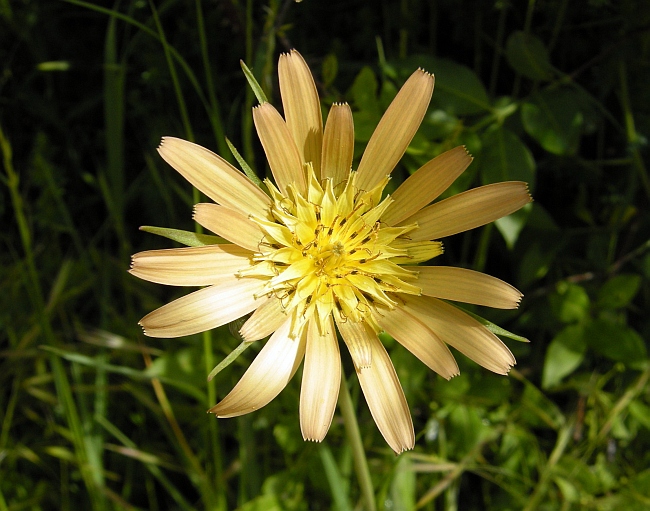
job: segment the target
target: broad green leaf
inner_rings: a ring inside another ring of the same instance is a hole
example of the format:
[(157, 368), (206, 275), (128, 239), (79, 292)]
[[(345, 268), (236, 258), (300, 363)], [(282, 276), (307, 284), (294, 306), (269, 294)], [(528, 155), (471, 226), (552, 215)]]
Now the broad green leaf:
[(520, 233), (525, 226), (533, 205), (529, 203), (519, 210), (509, 215), (496, 220), (495, 225), (505, 240), (508, 249), (513, 250)]
[(491, 105), (486, 89), (477, 75), (469, 68), (453, 61), (424, 55), (414, 55), (397, 63), (402, 75), (407, 76), (419, 67), (435, 75), (435, 86), (432, 101), (433, 107), (443, 110), (452, 115), (470, 115), (490, 111)]
[[(530, 188), (534, 189), (535, 177), (535, 162), (530, 152), (517, 135), (504, 128), (500, 127), (487, 132), (483, 139), (483, 148), (477, 159), (483, 184), (514, 180), (527, 182)], [(525, 224), (532, 207), (528, 205), (511, 215), (497, 220), (495, 225), (504, 238), (508, 247), (512, 249), (517, 240), (519, 235)]]
[(337, 57), (335, 53), (329, 53), (324, 59), (322, 65), (321, 71), (323, 83), (324, 87), (329, 87), (334, 81), (338, 73), (338, 61)]
[(557, 385), (562, 379), (570, 374), (578, 368), (584, 359), (586, 348), (586, 342), (584, 336), (584, 326), (580, 324), (566, 326), (551, 342), (547, 349), (542, 376), (542, 388), (547, 389)]
[(564, 323), (574, 323), (582, 320), (588, 316), (590, 307), (590, 300), (584, 287), (564, 281), (557, 284), (555, 292), (548, 297), (553, 311), (556, 317)]
[(577, 151), (584, 118), (580, 108), (580, 103), (577, 92), (571, 89), (555, 89), (534, 95), (522, 105), (521, 114), (523, 125), (527, 133), (535, 139), (548, 152), (559, 155), (572, 155)]
[(532, 34), (528, 34), (522, 31), (515, 31), (509, 37), (506, 44), (506, 57), (511, 67), (519, 74), (536, 81), (549, 80), (552, 76), (552, 70), (549, 58), (548, 52), (541, 40)]
[(588, 324), (585, 334), (588, 344), (598, 353), (612, 360), (631, 364), (645, 360), (647, 356), (647, 350), (643, 338), (634, 330), (623, 324), (619, 324), (603, 319), (596, 319)]
[(641, 276), (634, 274), (621, 274), (615, 276), (607, 281), (599, 290), (598, 295), (597, 305), (602, 308), (617, 309), (622, 308), (628, 305), (636, 295), (639, 289), (641, 282)]
[(639, 400), (635, 400), (630, 403), (628, 408), (631, 417), (635, 419), (642, 425), (647, 429), (650, 430), (650, 407)]
[(363, 67), (356, 77), (350, 90), (353, 99), (354, 105), (358, 110), (379, 116), (380, 114), (379, 104), (377, 99), (378, 83), (374, 72), (368, 67)]
[(488, 131), (483, 138), (483, 149), (477, 159), (480, 167), (482, 183), (487, 184), (513, 180), (527, 182), (531, 190), (534, 190), (536, 164), (531, 152), (516, 134), (502, 127)]
[(228, 241), (218, 236), (202, 234), (177, 229), (149, 226), (141, 226), (140, 230), (157, 235), (162, 236), (187, 246), (195, 247), (223, 243), (228, 243)]

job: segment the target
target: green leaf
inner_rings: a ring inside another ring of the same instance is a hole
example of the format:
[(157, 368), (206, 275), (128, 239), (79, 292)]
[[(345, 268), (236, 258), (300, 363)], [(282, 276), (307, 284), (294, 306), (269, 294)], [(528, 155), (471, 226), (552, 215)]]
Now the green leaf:
[(249, 84), (257, 99), (260, 104), (267, 103), (268, 101), (262, 88), (257, 81), (252, 72), (247, 66), (243, 60), (240, 60), (240, 64), (242, 69)]
[(341, 473), (334, 457), (327, 444), (323, 442), (318, 446), (321, 459), (329, 485), (332, 496), (338, 511), (353, 511), (348, 499), (347, 479)]
[(213, 369), (208, 376), (207, 380), (210, 381), (220, 372), (233, 362), (244, 351), (253, 343), (244, 341), (243, 340), (238, 347), (228, 354), (229, 355)]
[(527, 133), (536, 140), (548, 152), (559, 155), (573, 154), (577, 152), (584, 116), (580, 109), (580, 99), (576, 91), (569, 89), (558, 89), (533, 95), (530, 100), (522, 104), (521, 113), (523, 125)]
[(496, 335), (502, 336), (508, 338), (521, 342), (525, 342), (526, 343), (530, 342), (527, 338), (510, 332), (484, 318), (469, 311), (464, 308), (457, 305), (458, 304), (453, 304), (453, 305), (478, 321), (483, 325), (490, 331)]
[(184, 245), (194, 247), (224, 243), (228, 243), (228, 241), (220, 237), (212, 235), (200, 234), (194, 232), (168, 228), (149, 226), (141, 226), (139, 230), (158, 235), (178, 242)]
[(367, 67), (363, 67), (355, 79), (350, 90), (354, 102), (354, 106), (360, 110), (377, 116), (381, 115), (377, 98), (378, 84), (376, 77), (372, 69)]
[(432, 102), (433, 107), (445, 111), (451, 115), (456, 115), (460, 116), (477, 114), (492, 110), (492, 106), (486, 90), (478, 76), (469, 68), (453, 61), (434, 57), (428, 55), (416, 54), (394, 64), (398, 67), (402, 76), (407, 78), (416, 68), (421, 67), (435, 75), (435, 87)]
[(625, 325), (616, 323), (602, 319), (598, 319), (589, 323), (586, 330), (586, 338), (589, 345), (598, 353), (612, 360), (631, 364), (645, 360), (647, 356), (647, 352), (645, 344), (641, 336), (635, 331)]
[(634, 274), (620, 274), (608, 280), (599, 290), (597, 304), (600, 308), (611, 309), (617, 309), (625, 307), (629, 304), (636, 295), (639, 289), (641, 282), (641, 276)]
[(565, 323), (573, 323), (581, 321), (588, 316), (590, 307), (590, 300), (584, 287), (564, 281), (557, 284), (555, 292), (549, 296), (551, 307), (556, 317), (561, 321)]
[(337, 75), (338, 71), (338, 59), (334, 53), (329, 53), (324, 59), (322, 65), (322, 69), (321, 73), (324, 87), (329, 87), (334, 81)]
[(483, 138), (483, 147), (482, 151), (477, 159), (480, 167), (482, 183), (487, 184), (513, 180), (527, 182), (532, 191), (534, 187), (536, 166), (535, 161), (530, 151), (517, 135), (507, 129), (501, 127), (488, 131)]
[(532, 204), (529, 203), (519, 210), (509, 215), (496, 220), (495, 225), (505, 240), (508, 249), (512, 250), (514, 247), (519, 237), (519, 235), (527, 223), (530, 212), (532, 209)]
[(536, 81), (550, 80), (552, 76), (552, 70), (549, 58), (548, 52), (541, 40), (532, 34), (528, 34), (522, 31), (515, 31), (509, 37), (506, 44), (506, 57), (511, 67), (519, 74)]
[(233, 155), (248, 178), (255, 184), (261, 188), (262, 186), (262, 182), (253, 170), (248, 164), (228, 138), (226, 138), (226, 142), (230, 150)]
[(547, 389), (557, 385), (562, 379), (570, 374), (578, 368), (584, 359), (586, 348), (586, 342), (584, 336), (584, 326), (580, 324), (567, 326), (553, 339), (547, 349), (542, 376), (542, 388)]
[(398, 458), (390, 488), (390, 493), (392, 504), (391, 509), (395, 511), (408, 511), (416, 509), (416, 475), (413, 466), (412, 460), (407, 456), (402, 456)]
[[(500, 127), (486, 132), (483, 141), (483, 149), (477, 159), (483, 184), (514, 180), (527, 182), (530, 188), (534, 189), (535, 177), (535, 162), (533, 156), (518, 136), (504, 128)], [(521, 231), (525, 225), (531, 209), (530, 204), (511, 215), (497, 220), (495, 225), (506, 241), (508, 248), (513, 248)]]

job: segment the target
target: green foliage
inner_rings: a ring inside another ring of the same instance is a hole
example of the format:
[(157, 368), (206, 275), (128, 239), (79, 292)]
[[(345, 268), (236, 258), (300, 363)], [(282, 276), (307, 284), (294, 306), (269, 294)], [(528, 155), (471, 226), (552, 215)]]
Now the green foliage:
[[(381, 509), (400, 510), (645, 510), (650, 499), (650, 368), (647, 340), (650, 336), (650, 180), (648, 176), (650, 3), (639, 0), (575, 2), (428, 2), (420, 0), (375, 4), (305, 1), (229, 2), (99, 2), (0, 2), (0, 217), (0, 283), (2, 290), (0, 318), (0, 510), (321, 510)], [(256, 139), (250, 111), (256, 100), (280, 105), (276, 76), (277, 55), (295, 45), (313, 69), (325, 112), (333, 102), (348, 101), (355, 120), (355, 166), (379, 119), (406, 78), (419, 66), (435, 75), (435, 94), (420, 129), (392, 177), (392, 189), (433, 157), (462, 143), (476, 160), (443, 196), (501, 180), (527, 180), (536, 202), (491, 226), (447, 238), (441, 263), (482, 270), (516, 285), (526, 295), (518, 311), (470, 309), (509, 345), (519, 363), (508, 377), (494, 375), (458, 354), (461, 375), (448, 382), (434, 375), (399, 344), (382, 335), (399, 374), (413, 415), (417, 439), (415, 451), (395, 457), (383, 442), (364, 403), (349, 357), (343, 359), (350, 389), (323, 445), (302, 442), (298, 423), (300, 372), (273, 403), (245, 417), (218, 420), (205, 412), (231, 389), (263, 344), (241, 342), (235, 326), (183, 339), (146, 339), (136, 323), (146, 313), (186, 292), (138, 281), (127, 273), (132, 252), (178, 245), (198, 246), (224, 241), (194, 228), (190, 205), (204, 199), (154, 153), (162, 135), (190, 138), (235, 161), (250, 177), (267, 175), (265, 157)], [(345, 429), (347, 412), (358, 416), (358, 437)], [(357, 468), (362, 452), (366, 471)]]

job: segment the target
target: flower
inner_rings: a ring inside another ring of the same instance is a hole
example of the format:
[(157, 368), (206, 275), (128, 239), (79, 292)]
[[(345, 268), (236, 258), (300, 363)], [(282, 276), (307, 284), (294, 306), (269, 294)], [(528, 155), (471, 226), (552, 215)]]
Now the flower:
[(285, 118), (268, 102), (253, 108), (254, 122), (276, 184), (266, 179), (268, 194), (220, 157), (199, 145), (165, 136), (158, 151), (165, 160), (215, 203), (195, 205), (194, 220), (231, 243), (143, 252), (133, 255), (131, 274), (161, 284), (184, 286), (208, 286), (154, 310), (140, 321), (146, 335), (157, 337), (179, 337), (212, 329), (252, 313), (239, 331), (246, 342), (271, 336), (232, 391), (209, 411), (222, 418), (243, 415), (268, 404), (286, 385), (304, 359), (300, 400), (300, 426), (305, 440), (321, 441), (330, 427), (342, 378), (337, 329), (349, 351), (373, 418), (390, 447), (397, 453), (414, 447), (414, 431), (408, 405), (392, 363), (377, 335), (384, 330), (433, 370), (448, 380), (460, 372), (448, 344), (491, 371), (505, 375), (516, 362), (508, 348), (479, 322), (443, 299), (500, 308), (516, 308), (523, 294), (508, 284), (491, 276), (463, 268), (417, 265), (443, 253), (442, 244), (437, 239), (478, 227), (516, 211), (531, 200), (525, 182), (506, 182), (482, 186), (431, 204), (467, 167), (472, 159), (462, 146), (435, 157), (402, 183), (392, 195), (381, 198), (391, 172), (401, 158), (425, 115), (434, 87), (434, 77), (421, 69), (414, 72), (398, 93), (373, 133), (356, 171), (352, 171), (354, 136), (351, 110), (347, 104), (333, 104), (323, 130), (319, 97), (310, 71), (298, 51), (292, 51), (279, 59), (279, 81)]

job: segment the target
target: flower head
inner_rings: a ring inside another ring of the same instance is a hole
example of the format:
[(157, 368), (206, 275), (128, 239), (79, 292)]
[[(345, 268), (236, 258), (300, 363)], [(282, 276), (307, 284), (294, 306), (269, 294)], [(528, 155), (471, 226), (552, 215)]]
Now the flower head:
[(286, 385), (304, 359), (300, 404), (300, 423), (305, 440), (323, 440), (333, 416), (342, 374), (337, 329), (349, 351), (371, 412), (387, 443), (397, 452), (414, 447), (414, 433), (408, 405), (390, 359), (377, 334), (385, 330), (435, 372), (448, 379), (459, 373), (448, 344), (495, 373), (506, 374), (516, 361), (506, 346), (483, 325), (443, 299), (508, 309), (517, 307), (522, 294), (504, 281), (463, 268), (417, 265), (443, 253), (440, 238), (481, 226), (519, 209), (531, 200), (525, 182), (506, 182), (480, 187), (431, 204), (472, 162), (464, 147), (452, 149), (431, 160), (406, 180), (391, 197), (382, 195), (390, 174), (403, 155), (426, 113), (434, 85), (434, 76), (417, 69), (395, 97), (372, 136), (356, 171), (352, 171), (354, 136), (351, 110), (347, 104), (333, 104), (323, 130), (319, 99), (311, 73), (298, 51), (280, 56), (279, 75), (284, 117), (268, 102), (253, 109), (254, 122), (275, 181), (265, 180), (268, 195), (223, 159), (204, 148), (176, 138), (164, 138), (158, 150), (165, 160), (217, 204), (196, 204), (194, 220), (231, 243), (144, 252), (134, 255), (131, 273), (143, 279), (168, 285), (207, 286), (149, 313), (140, 322), (148, 336), (173, 337), (193, 334), (223, 325), (251, 313), (239, 332), (247, 342), (271, 336), (231, 393), (209, 411), (221, 417), (239, 416), (268, 404)]

